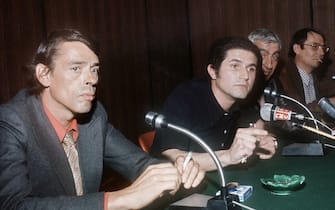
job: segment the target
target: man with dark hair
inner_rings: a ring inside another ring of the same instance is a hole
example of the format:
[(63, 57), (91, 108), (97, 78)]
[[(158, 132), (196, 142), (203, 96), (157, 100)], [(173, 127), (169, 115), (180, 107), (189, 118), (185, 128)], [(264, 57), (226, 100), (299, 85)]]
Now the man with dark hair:
[(324, 61), (326, 55), (330, 49), (326, 44), (326, 39), (322, 32), (312, 28), (304, 28), (295, 32), (290, 42), (289, 51), (289, 62), (280, 74), (280, 80), (285, 94), (297, 100), (301, 103), (308, 106), (313, 111), (320, 111), (317, 104), (319, 99), (324, 96), (328, 96), (327, 94), (320, 92), (320, 81), (317, 75), (318, 69)]
[[(327, 121), (331, 123), (333, 120), (329, 120), (328, 118), (319, 107), (318, 102), (322, 97), (334, 97), (335, 95), (333, 81), (328, 81), (332, 79), (324, 77), (323, 73), (327, 71), (328, 60), (327, 55), (330, 49), (327, 45), (326, 38), (322, 32), (313, 28), (302, 28), (294, 33), (291, 39), (288, 52), (289, 60), (280, 73), (279, 78), (283, 90), (282, 93), (296, 100), (300, 103), (308, 108), (311, 112), (307, 113), (303, 107), (297, 103), (289, 100), (285, 100), (285, 107), (298, 113), (308, 115), (311, 113), (319, 120)], [(298, 128), (289, 122), (285, 123), (290, 132), (285, 139), (291, 139), (291, 141), (299, 141), (308, 142), (320, 139), (320, 136)], [(304, 122), (307, 126), (315, 127), (315, 123), (312, 121)], [(333, 84), (333, 89), (331, 86), (323, 87), (323, 84)], [(320, 127), (320, 129), (324, 129), (324, 127)], [(330, 132), (327, 129), (326, 132)]]
[[(261, 158), (266, 159), (272, 157), (275, 152), (276, 142), (274, 138), (268, 134), (266, 130), (262, 129), (262, 123), (256, 119), (247, 123), (246, 128), (238, 128), (237, 120), (244, 117), (239, 115), (239, 102), (244, 100), (253, 87), (257, 75), (262, 74), (261, 65), (262, 60), (258, 48), (247, 39), (239, 37), (228, 37), (215, 42), (210, 49), (207, 70), (209, 78), (195, 79), (180, 85), (167, 99), (163, 108), (163, 113), (166, 117), (168, 121), (189, 129), (201, 138), (215, 151), (223, 166), (245, 163), (248, 157), (255, 153)], [(165, 129), (157, 130), (153, 145), (151, 149), (151, 153), (158, 156), (164, 156), (174, 161), (178, 155), (184, 155), (189, 151), (193, 152), (192, 158), (200, 163), (200, 167), (207, 171), (215, 170), (216, 166), (208, 154), (203, 151), (201, 147), (188, 138), (175, 132)], [(254, 123), (250, 128), (249, 123)]]
[[(174, 165), (170, 163), (165, 163), (151, 157), (125, 138), (118, 130), (108, 123), (107, 115), (102, 105), (95, 99), (96, 89), (99, 77), (99, 60), (95, 49), (89, 40), (78, 31), (68, 29), (53, 32), (39, 47), (30, 68), (35, 82), (30, 91), (22, 90), (9, 102), (0, 106), (0, 209), (69, 209), (88, 210), (109, 209), (139, 209), (146, 206), (167, 192), (173, 194), (179, 189), (182, 182), (186, 189), (197, 186), (204, 176), (204, 172), (200, 171), (198, 164), (191, 160), (184, 169), (183, 165), (184, 157), (178, 157)], [(117, 171), (130, 180), (135, 182), (122, 190), (111, 192), (98, 192), (102, 175), (103, 163)]]

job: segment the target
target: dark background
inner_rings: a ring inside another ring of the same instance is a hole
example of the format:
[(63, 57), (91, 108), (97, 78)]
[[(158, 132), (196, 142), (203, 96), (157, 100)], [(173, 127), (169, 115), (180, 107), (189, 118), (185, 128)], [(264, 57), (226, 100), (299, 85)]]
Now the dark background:
[[(93, 37), (100, 45), (100, 58), (102, 65), (98, 97), (103, 103), (109, 115), (111, 123), (122, 131), (127, 137), (136, 143), (138, 135), (148, 130), (148, 126), (144, 122), (144, 115), (150, 110), (159, 111), (165, 98), (178, 84), (195, 76), (204, 75), (208, 48), (211, 42), (220, 37), (227, 35), (237, 35), (246, 36), (251, 31), (259, 27), (266, 27), (278, 33), (283, 43), (283, 61), (287, 56), (288, 43), (293, 33), (299, 28), (313, 26), (322, 30), (327, 37), (329, 46), (334, 49), (334, 21), (335, 1), (329, 0), (174, 0), (0, 0), (0, 103), (4, 103), (15, 94), (18, 90), (26, 85), (26, 77), (24, 71), (24, 67), (30, 60), (41, 39), (54, 29), (63, 28), (76, 28)], [(334, 53), (331, 49), (330, 57), (334, 58)]]

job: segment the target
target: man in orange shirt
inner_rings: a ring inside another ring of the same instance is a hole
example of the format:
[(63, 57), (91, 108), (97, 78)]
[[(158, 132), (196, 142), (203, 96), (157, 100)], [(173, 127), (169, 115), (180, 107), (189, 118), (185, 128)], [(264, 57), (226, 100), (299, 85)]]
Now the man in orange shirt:
[[(0, 209), (90, 209), (141, 209), (166, 193), (174, 194), (182, 184), (187, 189), (197, 186), (204, 177), (204, 172), (199, 170), (199, 165), (191, 160), (184, 169), (183, 165), (184, 157), (179, 157), (174, 164), (160, 161), (151, 157), (129, 141), (116, 129), (108, 123), (107, 115), (102, 105), (95, 99), (96, 87), (98, 83), (99, 61), (94, 47), (89, 40), (76, 30), (61, 30), (53, 33), (39, 46), (31, 66), (31, 70), (35, 80), (35, 85), (28, 90), (21, 91), (9, 102), (0, 106)], [(110, 192), (98, 192), (102, 175), (103, 163), (117, 171), (133, 182), (130, 186), (118, 191)], [(72, 145), (71, 149), (67, 150), (66, 139), (71, 138)], [(72, 133), (70, 138), (66, 133)]]

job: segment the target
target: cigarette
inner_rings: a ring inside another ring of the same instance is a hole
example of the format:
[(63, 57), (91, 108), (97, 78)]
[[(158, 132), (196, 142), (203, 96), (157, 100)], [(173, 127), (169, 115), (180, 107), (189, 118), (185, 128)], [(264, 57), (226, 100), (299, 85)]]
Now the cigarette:
[(192, 158), (192, 151), (189, 151), (186, 157), (185, 158), (184, 162), (183, 163), (183, 169), (184, 171), (186, 167)]

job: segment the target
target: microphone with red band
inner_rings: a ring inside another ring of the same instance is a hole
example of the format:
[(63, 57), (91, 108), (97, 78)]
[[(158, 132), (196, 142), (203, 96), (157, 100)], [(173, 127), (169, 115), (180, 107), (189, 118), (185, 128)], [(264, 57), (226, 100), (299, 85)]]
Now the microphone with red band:
[(261, 107), (260, 112), (261, 118), (266, 121), (279, 121), (281, 120), (288, 121), (292, 119), (304, 120), (305, 118), (305, 116), (300, 114), (298, 114), (290, 110), (279, 107), (274, 105), (270, 103), (266, 103)]

